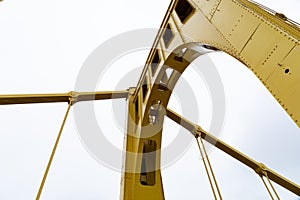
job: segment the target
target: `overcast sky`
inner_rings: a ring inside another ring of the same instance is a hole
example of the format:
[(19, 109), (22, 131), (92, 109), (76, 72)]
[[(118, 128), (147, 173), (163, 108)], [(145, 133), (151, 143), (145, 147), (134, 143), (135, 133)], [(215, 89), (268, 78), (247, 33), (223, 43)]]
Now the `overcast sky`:
[[(97, 0), (75, 1), (67, 0), (61, 1), (7, 0), (0, 3), (0, 94), (67, 92), (74, 89), (76, 78), (84, 61), (92, 51), (102, 43), (113, 36), (134, 29), (159, 27), (170, 1), (159, 0), (145, 1), (134, 0), (126, 1), (101, 1)], [(254, 75), (244, 66), (224, 53), (216, 53), (210, 56), (220, 73), (225, 90), (226, 100), (226, 118), (220, 138), (256, 160), (262, 162), (275, 171), (299, 184), (300, 184), (300, 171), (299, 150), (300, 130)], [(0, 106), (0, 130), (0, 199), (34, 199), (53, 145), (67, 106), (64, 102), (52, 104)], [(42, 199), (118, 199), (120, 190), (120, 173), (106, 167), (95, 160), (82, 145), (74, 121), (72, 110), (64, 130), (58, 149), (43, 192)], [(195, 142), (178, 161), (162, 171), (166, 199), (212, 199), (212, 195)], [(212, 164), (224, 199), (268, 199), (268, 194), (259, 177), (252, 171), (218, 150), (213, 150), (210, 154)], [(123, 124), (116, 124), (113, 114), (111, 101), (95, 102), (95, 112), (98, 118), (99, 126), (103, 126), (106, 136), (112, 144), (122, 149), (123, 130), (126, 118), (126, 100), (116, 100), (120, 106), (120, 114), (117, 118), (123, 120)], [(147, 56), (147, 50), (134, 53), (112, 65), (112, 72), (108, 73), (99, 87), (99, 90), (125, 89), (136, 84), (139, 75), (129, 84), (119, 88), (118, 83), (125, 73), (143, 65)], [(204, 96), (205, 101), (198, 102), (201, 113), (198, 123), (207, 129), (211, 119), (211, 106), (209, 102), (209, 92), (204, 88), (205, 84), (199, 75), (193, 80), (195, 96)], [(294, 20), (300, 22), (299, 8), (300, 2), (296, 0), (276, 1), (260, 1), (259, 2), (283, 13)], [(176, 134), (189, 134), (185, 131), (177, 133), (178, 127), (167, 119), (163, 137), (164, 147), (171, 143)], [(298, 199), (295, 195), (274, 184), (282, 199)], [(190, 66), (184, 74), (185, 81), (195, 74), (194, 68)], [(173, 97), (171, 107), (180, 111), (179, 99)], [(204, 62), (200, 57), (194, 64), (195, 69)], [(184, 92), (177, 88), (176, 93)]]

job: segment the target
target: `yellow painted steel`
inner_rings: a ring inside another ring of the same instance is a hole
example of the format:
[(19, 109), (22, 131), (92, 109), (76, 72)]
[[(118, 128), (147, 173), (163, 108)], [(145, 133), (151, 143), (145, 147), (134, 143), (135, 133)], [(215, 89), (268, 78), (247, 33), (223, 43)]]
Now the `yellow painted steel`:
[[(202, 55), (218, 50), (225, 52), (243, 63), (253, 71), (257, 77), (268, 89), (296, 123), (300, 127), (300, 109), (299, 105), (300, 97), (300, 49), (299, 45), (300, 37), (300, 30), (298, 25), (281, 14), (277, 13), (251, 1), (243, 0), (173, 0), (170, 4), (146, 62), (145, 66), (136, 88), (131, 88), (127, 91), (105, 92), (75, 92), (52, 94), (36, 94), (0, 95), (0, 105), (16, 104), (39, 103), (69, 102), (68, 112), (73, 103), (81, 101), (121, 98), (128, 98), (128, 113), (127, 132), (124, 144), (126, 151), (124, 155), (124, 168), (121, 184), (121, 199), (126, 200), (157, 200), (164, 199), (163, 184), (160, 171), (161, 149), (161, 140), (164, 117), (167, 116), (187, 129), (196, 137), (200, 137), (213, 144), (218, 148), (252, 169), (262, 177), (266, 177), (294, 193), (300, 196), (300, 186), (290, 181), (221, 141), (172, 111), (166, 109), (173, 89), (180, 76), (193, 60)], [(46, 176), (53, 156), (51, 156), (45, 175)]]
[(199, 126), (191, 122), (170, 109), (167, 109), (167, 116), (175, 122), (182, 126), (188, 130), (196, 137), (200, 137), (202, 138), (219, 149), (252, 169), (260, 176), (264, 176), (269, 178), (273, 181), (292, 192), (300, 196), (300, 186), (285, 178), (280, 175), (267, 167), (265, 165), (254, 160), (222, 141), (204, 130)]
[(49, 172), (54, 157), (60, 140), (62, 133), (64, 127), (69, 113), (70, 109), (73, 104), (72, 99), (69, 100), (69, 101), (67, 110), (65, 115), (61, 126), (58, 134), (54, 145), (47, 165), (41, 182), (40, 185), (39, 189), (36, 196), (36, 200), (39, 200), (42, 194), (43, 189)]
[(83, 101), (100, 100), (107, 99), (126, 98), (128, 95), (128, 91), (112, 91), (90, 92), (79, 92), (71, 91), (67, 93), (40, 94), (16, 94), (0, 95), (0, 105), (19, 104), (43, 103), (67, 102), (69, 102), (71, 98), (73, 102), (73, 104), (77, 102)]
[[(159, 33), (153, 48), (159, 48), (159, 54), (162, 55), (162, 62), (177, 48), (190, 42), (212, 46), (225, 52), (231, 55), (250, 68), (268, 89), (296, 123), (299, 127), (300, 123), (300, 107), (296, 105), (300, 100), (300, 74), (299, 67), (300, 61), (299, 57), (300, 53), (300, 48), (299, 44), (300, 32), (298, 25), (293, 23), (278, 13), (273, 13), (249, 1), (243, 0), (217, 0), (213, 1), (199, 0), (195, 1), (188, 1), (195, 10), (187, 19), (184, 23), (181, 22), (175, 10), (176, 1), (172, 2), (167, 16), (161, 27), (166, 29), (169, 24), (174, 35), (167, 48), (163, 43), (162, 33)], [(154, 50), (152, 50), (146, 63), (151, 63), (153, 58)], [(142, 84), (141, 80), (148, 74), (144, 72), (138, 85), (138, 89)], [(146, 64), (145, 71), (150, 71), (150, 69)], [(161, 69), (157, 69), (161, 72)]]
[[(232, 56), (247, 66), (267, 88), (278, 102), (286, 111), (298, 126), (300, 126), (300, 88), (300, 49), (299, 45), (300, 37), (300, 30), (298, 25), (287, 18), (282, 14), (273, 11), (251, 1), (243, 0), (173, 0), (169, 7), (153, 45), (136, 89), (134, 93), (130, 95), (128, 103), (129, 108), (126, 147), (126, 152), (133, 152), (125, 155), (124, 170), (133, 169), (131, 173), (124, 173), (122, 181), (122, 190), (121, 199), (125, 200), (134, 199), (164, 199), (162, 183), (160, 177), (159, 163), (160, 157), (161, 132), (166, 110), (158, 108), (166, 108), (170, 97), (178, 79), (183, 72), (195, 58), (217, 49)], [(154, 141), (156, 145), (155, 163), (156, 167), (155, 175), (156, 179), (154, 185), (143, 182), (140, 177), (144, 174), (142, 170), (145, 141)], [(291, 191), (299, 195), (299, 186), (291, 184), (288, 180), (273, 174), (267, 170), (271, 179)], [(250, 162), (240, 153), (227, 146), (226, 150), (234, 152), (235, 158), (252, 168), (261, 169), (256, 162)]]
[[(121, 195), (122, 199), (141, 199), (145, 200), (160, 199), (164, 199), (164, 196), (160, 171), (159, 167), (160, 157), (156, 157), (155, 160), (156, 167), (153, 169), (155, 173), (155, 184), (150, 186), (141, 183), (141, 170), (143, 151), (143, 145), (145, 142), (144, 136), (147, 140), (151, 139), (142, 135), (140, 124), (140, 108), (137, 109), (137, 105), (142, 105), (138, 104), (132, 103), (132, 96), (134, 89), (129, 90), (128, 111), (128, 115), (127, 132), (125, 140), (126, 148), (126, 153), (124, 156), (125, 163), (125, 168), (122, 175), (122, 180)], [(161, 141), (161, 138), (156, 138), (161, 136), (161, 129), (158, 134), (151, 138), (152, 140)], [(143, 180), (146, 182), (148, 180)]]

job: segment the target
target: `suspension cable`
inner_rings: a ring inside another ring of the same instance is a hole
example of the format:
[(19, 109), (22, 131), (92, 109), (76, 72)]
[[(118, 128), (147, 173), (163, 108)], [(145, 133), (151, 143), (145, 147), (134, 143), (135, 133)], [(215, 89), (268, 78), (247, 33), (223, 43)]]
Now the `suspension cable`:
[(196, 137), (197, 144), (203, 161), (204, 165), (209, 181), (211, 187), (215, 200), (222, 200), (222, 197), (216, 180), (211, 164), (206, 150), (202, 139), (201, 136), (200, 137)]
[(273, 200), (274, 200), (274, 199), (269, 187), (267, 185), (262, 175), (261, 178), (263, 182), (263, 183), (267, 190), (269, 194), (272, 199)]
[(210, 161), (208, 157), (208, 155), (205, 147), (203, 141), (203, 140), (200, 136), (200, 140), (202, 144), (205, 154), (206, 158), (207, 158), (208, 164), (211, 170), (212, 176), (215, 183), (216, 188), (220, 197), (221, 197), (221, 195), (217, 182), (213, 171), (212, 168)]
[(43, 178), (40, 184), (40, 185), (36, 198), (36, 200), (39, 200), (42, 192), (43, 190), (44, 185), (47, 178), (48, 173), (52, 163), (57, 147), (63, 130), (67, 117), (73, 102), (71, 98), (70, 99), (68, 105), (68, 107), (66, 112), (61, 126), (59, 132), (57, 136), (56, 141), (52, 150), (52, 152), (47, 165), (46, 169), (44, 173)]
[[(264, 170), (264, 166), (262, 165), (258, 172), (259, 172), (259, 176), (260, 176), (263, 182), (263, 183), (267, 190), (272, 200), (280, 200), (280, 198), (274, 187), (267, 174)], [(264, 178), (265, 176), (266, 180)]]
[(267, 174), (266, 173), (266, 177), (269, 183), (269, 184), (271, 187), (278, 200), (280, 199), (280, 198), (272, 183), (269, 178)]
[(205, 168), (210, 184), (211, 188), (213, 192), (213, 194), (215, 198), (216, 199), (217, 199), (213, 184), (210, 176), (209, 173), (207, 165), (204, 159), (204, 156), (202, 150), (200, 146), (200, 144), (197, 138), (196, 139), (198, 146), (203, 162)]
[(175, 122), (189, 131), (195, 137), (200, 137), (207, 142), (213, 145), (217, 148), (248, 167), (254, 170), (257, 174), (261, 175), (262, 171), (266, 174), (270, 181), (274, 182), (296, 195), (300, 196), (300, 186), (275, 172), (269, 168), (247, 156), (236, 149), (227, 144), (204, 130), (199, 126), (191, 122), (170, 109), (167, 109), (167, 116)]

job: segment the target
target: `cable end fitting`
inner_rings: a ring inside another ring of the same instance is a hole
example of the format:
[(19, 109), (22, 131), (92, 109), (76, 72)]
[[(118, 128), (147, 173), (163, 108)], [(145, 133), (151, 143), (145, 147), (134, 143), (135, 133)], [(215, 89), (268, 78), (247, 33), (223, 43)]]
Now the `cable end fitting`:
[(192, 134), (193, 134), (195, 138), (202, 137), (203, 138), (204, 137), (206, 132), (202, 129), (203, 128), (197, 125), (193, 126), (195, 127), (193, 131), (192, 130)]
[(79, 93), (74, 91), (71, 91), (67, 94), (69, 94), (69, 99), (68, 103), (72, 105), (73, 105), (78, 101)]
[(259, 163), (257, 169), (256, 167), (255, 171), (259, 176), (267, 176), (267, 173), (268, 169), (263, 163)]

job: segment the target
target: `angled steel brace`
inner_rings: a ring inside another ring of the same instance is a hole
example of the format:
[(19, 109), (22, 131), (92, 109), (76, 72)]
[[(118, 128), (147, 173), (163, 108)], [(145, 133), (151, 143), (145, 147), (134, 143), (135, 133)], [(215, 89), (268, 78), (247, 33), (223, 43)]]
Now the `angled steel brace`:
[(242, 153), (234, 148), (205, 131), (199, 126), (191, 122), (170, 109), (167, 109), (167, 116), (175, 122), (188, 130), (196, 137), (200, 137), (216, 147), (252, 169), (260, 176), (267, 176), (271, 180), (297, 195), (300, 195), (300, 186), (296, 184), (268, 168), (263, 164), (256, 161)]

